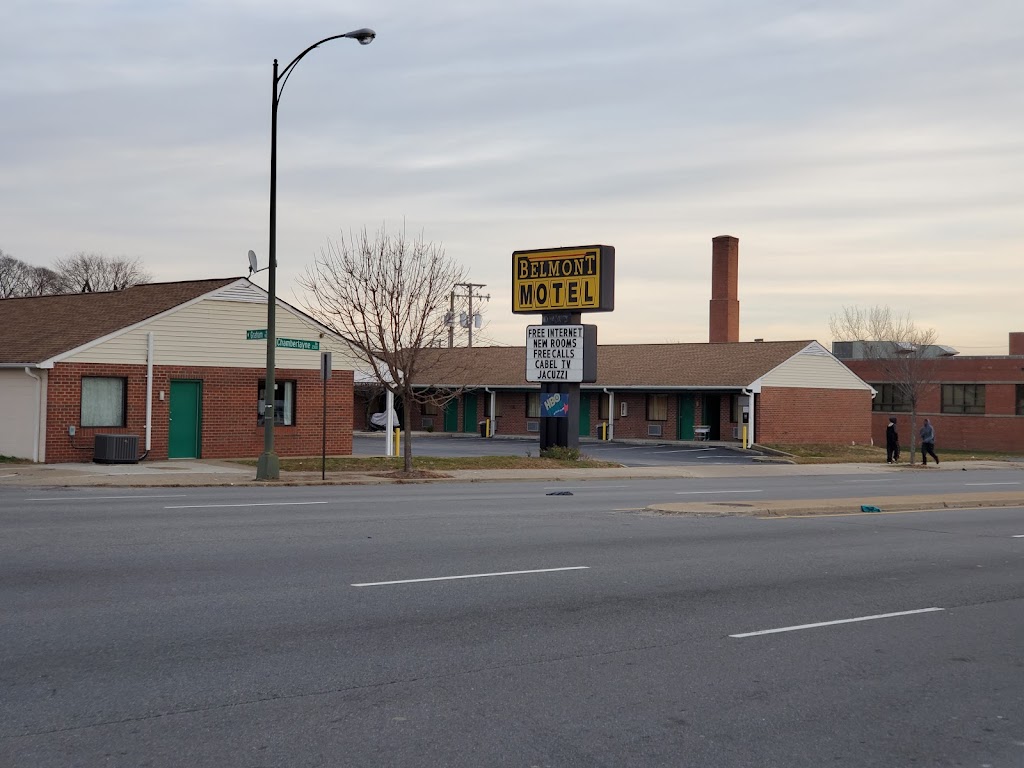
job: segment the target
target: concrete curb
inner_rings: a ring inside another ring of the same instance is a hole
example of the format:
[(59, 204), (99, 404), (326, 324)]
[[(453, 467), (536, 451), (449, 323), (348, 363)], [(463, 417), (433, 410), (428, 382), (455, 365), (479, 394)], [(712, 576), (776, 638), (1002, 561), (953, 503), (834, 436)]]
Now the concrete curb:
[(1024, 506), (1024, 491), (994, 492), (856, 498), (738, 502), (684, 502), (649, 505), (644, 511), (667, 514), (766, 517), (793, 517), (880, 514), (876, 512), (862, 512), (861, 505), (869, 505), (879, 508), (881, 513), (986, 507), (1001, 507)]

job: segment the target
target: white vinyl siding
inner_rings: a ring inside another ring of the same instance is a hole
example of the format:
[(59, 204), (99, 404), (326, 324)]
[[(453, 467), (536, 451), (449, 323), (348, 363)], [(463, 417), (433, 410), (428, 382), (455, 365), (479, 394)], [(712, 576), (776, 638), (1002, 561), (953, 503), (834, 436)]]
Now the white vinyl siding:
[[(3, 403), (3, 407), (0, 411), (0, 455), (32, 460), (37, 425), (36, 420), (41, 404), (36, 401), (36, 381), (21, 369), (0, 369), (0, 399)], [(45, 390), (46, 370), (33, 370), (34, 374), (40, 377), (42, 393), (41, 400), (45, 403)], [(40, 444), (40, 460), (43, 454), (43, 446)], [(40, 440), (44, 436), (41, 429)]]
[(798, 353), (762, 377), (761, 386), (774, 387), (823, 389), (846, 389), (869, 390), (870, 386), (862, 380), (841, 362), (817, 344), (812, 344), (804, 351)]
[[(70, 356), (67, 361), (78, 362), (142, 364), (146, 362), (148, 332), (154, 333), (154, 364), (214, 367), (260, 368), (266, 365), (266, 340), (246, 340), (246, 330), (266, 329), (266, 303), (204, 299)], [(327, 334), (321, 339), (319, 327), (278, 306), (276, 320), (278, 337), (320, 342), (320, 351), (332, 351), (334, 370), (348, 370), (356, 367), (356, 362), (347, 346)], [(321, 355), (316, 351), (276, 348), (275, 355), (276, 368), (319, 369)]]

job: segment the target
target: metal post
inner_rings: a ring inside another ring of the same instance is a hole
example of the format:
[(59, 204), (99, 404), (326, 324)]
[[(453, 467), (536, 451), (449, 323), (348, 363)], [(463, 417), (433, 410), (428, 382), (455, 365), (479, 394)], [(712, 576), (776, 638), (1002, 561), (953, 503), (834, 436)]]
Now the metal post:
[(268, 291), (267, 349), (266, 362), (264, 420), (264, 451), (258, 458), (256, 480), (278, 480), (280, 475), (280, 461), (274, 450), (275, 357), (276, 335), (276, 158), (277, 150), (277, 120), (279, 101), (284, 85), (297, 63), (311, 51), (328, 41), (344, 38), (354, 39), (362, 45), (367, 45), (375, 39), (376, 34), (372, 29), (362, 28), (346, 33), (327, 37), (309, 46), (291, 61), (283, 70), (283, 83), (279, 76), (278, 59), (273, 60), (270, 188)]
[(454, 314), (455, 298), (455, 292), (453, 289), (450, 295), (450, 307), (448, 333), (448, 347), (449, 349), (453, 348), (454, 336), (454, 328), (455, 318)]
[(258, 459), (256, 480), (277, 480), (280, 476), (280, 461), (274, 450), (274, 416), (276, 395), (275, 378), (276, 311), (276, 174), (278, 92), (278, 60), (274, 59), (273, 70), (270, 187), (268, 291), (267, 335), (264, 414), (264, 451)]

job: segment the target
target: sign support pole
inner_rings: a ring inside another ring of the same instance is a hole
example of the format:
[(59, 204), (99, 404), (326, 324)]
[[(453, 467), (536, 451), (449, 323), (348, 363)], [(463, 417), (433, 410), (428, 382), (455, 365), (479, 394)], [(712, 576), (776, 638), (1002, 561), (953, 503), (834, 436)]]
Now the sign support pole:
[(331, 378), (332, 368), (332, 352), (321, 352), (321, 358), (322, 401), (322, 480), (325, 480), (326, 454), (327, 400), (327, 380)]
[[(580, 386), (579, 382), (543, 382), (541, 386), (541, 400), (547, 394), (559, 393), (569, 395), (569, 418), (541, 417), (540, 444), (541, 451), (554, 447), (579, 448)], [(572, 325), (581, 323), (581, 313), (545, 312), (542, 316), (542, 325)]]

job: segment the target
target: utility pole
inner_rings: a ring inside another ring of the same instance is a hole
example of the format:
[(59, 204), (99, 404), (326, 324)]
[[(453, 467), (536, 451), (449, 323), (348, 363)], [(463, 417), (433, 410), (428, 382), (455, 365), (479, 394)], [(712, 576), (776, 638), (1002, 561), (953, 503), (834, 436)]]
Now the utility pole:
[(448, 316), (448, 348), (451, 349), (454, 345), (454, 329), (455, 317), (454, 312), (456, 291), (453, 289), (450, 295), (450, 310)]
[[(468, 316), (467, 320), (468, 340), (468, 346), (473, 347), (473, 327), (475, 320), (473, 309), (473, 299), (486, 300), (490, 300), (490, 295), (482, 295), (476, 290), (486, 287), (486, 284), (463, 283), (457, 283), (454, 288), (464, 288), (468, 292), (465, 294), (458, 294), (453, 290), (451, 296), (451, 311), (453, 319), (454, 317), (454, 304), (455, 298), (464, 298), (468, 299)], [(453, 347), (454, 335), (454, 321), (449, 328), (449, 348)]]

